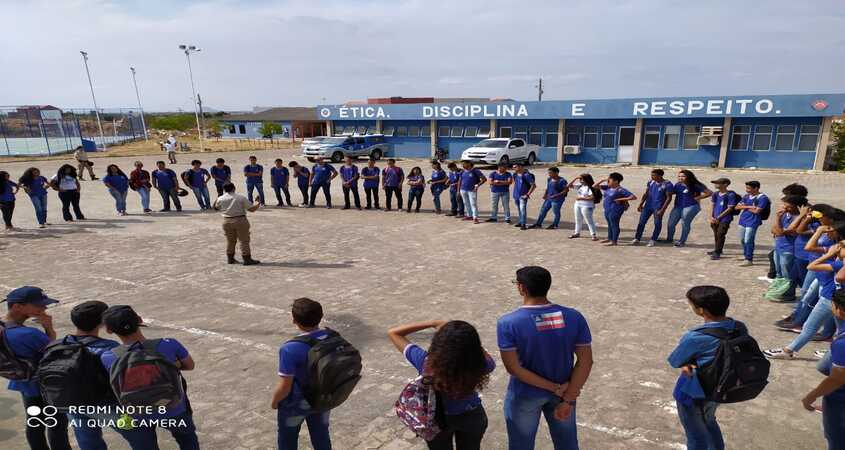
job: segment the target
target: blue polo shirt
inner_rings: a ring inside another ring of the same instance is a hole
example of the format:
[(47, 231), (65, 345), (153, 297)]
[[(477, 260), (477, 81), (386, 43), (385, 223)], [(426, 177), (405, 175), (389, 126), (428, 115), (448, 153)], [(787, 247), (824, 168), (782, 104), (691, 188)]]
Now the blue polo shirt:
[[(718, 338), (701, 333), (699, 330), (720, 327), (729, 330), (735, 329), (735, 322), (732, 318), (721, 322), (708, 322), (687, 331), (681, 338), (677, 346), (668, 357), (669, 365), (677, 369), (688, 364), (694, 364), (698, 367), (702, 367), (714, 360), (720, 342)], [(689, 388), (688, 383), (698, 383), (697, 390), (701, 390), (700, 384), (696, 378), (689, 378), (681, 374), (677, 380), (674, 395), (676, 400), (683, 401), (690, 398), (683, 393), (695, 390)]]
[[(775, 237), (775, 247), (777, 251), (784, 253), (794, 253), (794, 236), (782, 235)], [(790, 213), (784, 213), (780, 218), (780, 225), (784, 230), (789, 227), (789, 226), (795, 217)]]
[(337, 172), (334, 167), (328, 164), (321, 165), (316, 163), (312, 168), (312, 173), (313, 173), (311, 185), (314, 186), (321, 186), (330, 182), (331, 174)]
[[(742, 210), (739, 217), (738, 225), (744, 227), (759, 227), (762, 223), (762, 219), (759, 214), (755, 214), (749, 210)], [(754, 206), (763, 209), (770, 205), (770, 199), (764, 194), (760, 193), (754, 196), (747, 194), (742, 197), (741, 204), (750, 206)]]
[(410, 192), (420, 192), (424, 190), (424, 184), (425, 180), (422, 175), (412, 175), (407, 177), (408, 181), (417, 182), (423, 183), (419, 185), (410, 185)]
[[(547, 185), (545, 193), (547, 197), (558, 194), (565, 191), (567, 186), (567, 181), (562, 177), (560, 177), (556, 180), (550, 177), (547, 180)], [(561, 203), (565, 201), (565, 195), (550, 199), (550, 201), (554, 203)]]
[(689, 187), (683, 183), (676, 183), (673, 187), (673, 191), (675, 198), (674, 207), (679, 208), (685, 208), (699, 203), (694, 198), (706, 190), (706, 187), (700, 183), (695, 186)]
[(603, 205), (608, 214), (615, 217), (620, 216), (624, 213), (626, 209), (625, 205), (615, 201), (620, 198), (630, 197), (632, 193), (623, 187), (619, 186), (615, 188), (612, 188), (607, 185), (600, 185), (604, 195)]
[(0, 181), (6, 184), (2, 187), (2, 191), (0, 191), (0, 201), (11, 202), (15, 201), (14, 188), (18, 186), (16, 182), (10, 181)]
[[(818, 258), (821, 254), (805, 251), (806, 244), (807, 244), (812, 236), (812, 233), (808, 234), (799, 234), (795, 236), (794, 245), (794, 253), (795, 257), (806, 262), (812, 261)], [(812, 231), (814, 233), (821, 224), (814, 220), (809, 223), (807, 230), (808, 232)], [(819, 246), (821, 246), (822, 238), (828, 238), (824, 235), (819, 238)]]
[(303, 166), (299, 166), (299, 175), (297, 175), (295, 170), (294, 177), (298, 178), (297, 179), (297, 183), (299, 187), (304, 188), (308, 186), (308, 181), (310, 174), (309, 169)]
[[(307, 344), (293, 341), (289, 341), (280, 346), (279, 352), (278, 375), (282, 377), (294, 377), (293, 387), (288, 396), (279, 403), (278, 407), (279, 411), (293, 415), (301, 415), (310, 408), (302, 404), (305, 399), (304, 389), (311, 383), (311, 376), (308, 372), (308, 355), (310, 348)], [(327, 331), (321, 329), (305, 334), (319, 340), (327, 338)]]
[(831, 265), (833, 271), (819, 271), (815, 272), (819, 285), (819, 296), (830, 300), (835, 292), (837, 287), (836, 288), (835, 276), (838, 271), (842, 269), (843, 265), (843, 261), (837, 258), (832, 258), (826, 262)]
[(251, 173), (257, 174), (258, 173), (262, 173), (262, 176), (252, 176), (246, 177), (246, 185), (254, 185), (263, 184), (263, 166), (259, 164), (252, 165), (250, 164), (245, 166), (243, 170), (245, 175)]
[(188, 169), (188, 177), (190, 181), (191, 187), (196, 188), (200, 188), (205, 185), (205, 176), (210, 176), (209, 172), (205, 168), (201, 168), (197, 171), (198, 170)]
[(472, 191), (475, 187), (480, 181), (483, 176), (483, 174), (480, 169), (472, 168), (473, 169), (463, 171), (461, 176), (461, 180), (460, 189), (464, 191)]
[[(498, 171), (493, 171), (488, 178), (492, 181), (510, 181), (513, 177), (510, 172), (501, 173)], [(491, 183), (491, 192), (501, 193), (505, 193), (509, 192), (510, 186), (508, 185), (495, 185)]]
[[(12, 325), (6, 321), (5, 337), (9, 347), (16, 357), (36, 363), (40, 360), (43, 355), (44, 348), (50, 341), (49, 337), (42, 331), (33, 327)], [(36, 397), (40, 395), (37, 379), (27, 381), (9, 381), (7, 389), (20, 392), (24, 397)]]
[[(845, 330), (840, 330), (831, 344), (831, 360), (832, 366), (842, 369), (845, 369)], [(845, 403), (845, 386), (843, 386), (824, 397), (830, 401), (834, 401), (838, 403)]]
[(231, 169), (228, 165), (224, 165), (222, 168), (215, 166), (211, 166), (210, 173), (213, 178), (214, 178), (215, 184), (222, 185), (231, 180)]
[[(447, 176), (445, 171), (441, 169), (442, 170), (434, 170), (430, 177), (430, 181), (434, 182), (444, 180)], [(431, 192), (439, 194), (445, 190), (445, 184), (443, 183), (431, 184)]]
[(535, 178), (533, 174), (527, 171), (526, 171), (521, 174), (513, 174), (514, 183), (513, 194), (513, 198), (518, 201), (521, 197), (521, 196), (525, 195), (530, 191), (531, 185), (535, 183)]
[[(732, 191), (728, 191), (724, 195), (717, 191), (711, 197), (713, 205), (711, 216), (712, 218), (716, 218), (730, 207), (735, 207), (739, 202), (738, 194)], [(720, 219), (720, 223), (730, 223), (733, 219), (733, 214), (727, 214)]]
[[(481, 399), (477, 393), (475, 392), (465, 397), (459, 398), (453, 398), (443, 395), (443, 401), (444, 411), (446, 415), (458, 415), (476, 409), (481, 403)], [(404, 350), (403, 354), (409, 363), (422, 375), (424, 370), (428, 352), (415, 344), (409, 344)], [(495, 368), (495, 362), (487, 356), (485, 369), (486, 373), (491, 373)]]
[(646, 202), (647, 207), (655, 211), (659, 210), (663, 205), (665, 203), (667, 196), (672, 195), (674, 185), (669, 180), (664, 180), (661, 182), (651, 180), (647, 182), (647, 189), (648, 196)]
[(448, 178), (450, 186), (450, 192), (458, 192), (458, 187), (460, 183), (461, 177), (461, 171), (450, 171), (448, 174)]
[(175, 172), (168, 168), (161, 170), (157, 169), (152, 172), (152, 177), (156, 180), (158, 189), (167, 190), (173, 189), (176, 185), (176, 181), (177, 177)]
[(47, 193), (45, 186), (48, 182), (46, 178), (42, 176), (34, 178), (31, 184), (27, 186), (30, 191), (30, 195), (35, 196), (46, 195)]
[(284, 167), (279, 168), (274, 166), (270, 169), (271, 181), (271, 186), (276, 187), (280, 187), (288, 184), (289, 174), (288, 168)]
[[(349, 182), (359, 175), (359, 168), (355, 165), (348, 166), (344, 165), (339, 170), (340, 175), (343, 182)], [(356, 180), (350, 184), (350, 187), (357, 187), (357, 180)]]
[[(586, 320), (581, 313), (574, 309), (554, 304), (533, 306), (524, 306), (501, 317), (497, 324), (497, 339), (500, 352), (516, 351), (521, 366), (555, 383), (563, 384), (569, 381), (574, 365), (574, 353), (577, 346), (591, 346), (591, 334)], [(547, 397), (549, 392), (522, 382), (511, 375), (508, 388), (509, 394), (517, 397)]]
[(404, 177), (404, 171), (400, 167), (396, 166), (391, 167), (389, 166), (384, 168), (382, 172), (382, 176), (383, 182), (385, 187), (399, 187), (401, 182)]
[(102, 178), (103, 183), (109, 185), (113, 188), (119, 192), (123, 193), (128, 191), (129, 182), (126, 176), (120, 175), (108, 175)]
[(378, 188), (379, 184), (379, 180), (380, 170), (378, 167), (365, 167), (361, 169), (361, 176), (375, 176), (375, 179), (365, 179), (363, 183), (363, 188)]

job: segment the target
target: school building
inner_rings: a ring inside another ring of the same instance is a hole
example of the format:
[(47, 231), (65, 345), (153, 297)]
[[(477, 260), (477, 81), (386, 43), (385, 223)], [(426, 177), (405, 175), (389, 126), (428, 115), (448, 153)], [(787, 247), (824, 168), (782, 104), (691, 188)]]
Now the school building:
[(324, 121), (327, 135), (342, 135), (383, 133), (392, 147), (392, 155), (398, 157), (430, 157), (439, 149), (447, 150), (449, 159), (459, 159), (463, 150), (486, 138), (495, 137), (521, 138), (539, 147), (538, 161), (593, 164), (626, 163), (640, 165), (706, 166), (728, 168), (777, 168), (822, 170), (828, 157), (832, 121), (842, 116), (845, 109), (845, 94), (649, 98), (523, 102), (518, 101), (440, 102), (430, 99), (416, 103), (373, 101), (366, 104), (322, 105), (316, 108), (316, 120)]
[(222, 137), (231, 138), (244, 138), (255, 139), (264, 137), (260, 130), (263, 123), (268, 122), (279, 125), (279, 133), (273, 134), (273, 138), (282, 138), (299, 139), (309, 137), (326, 135), (326, 120), (316, 118), (316, 107), (275, 107), (251, 113), (225, 115), (220, 118)]

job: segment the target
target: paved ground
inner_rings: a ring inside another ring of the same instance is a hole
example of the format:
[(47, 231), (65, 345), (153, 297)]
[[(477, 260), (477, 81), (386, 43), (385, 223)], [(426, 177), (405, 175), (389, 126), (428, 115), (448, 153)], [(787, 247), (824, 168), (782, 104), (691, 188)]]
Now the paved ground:
[[(676, 374), (664, 361), (684, 330), (699, 322), (686, 306), (684, 291), (695, 284), (714, 283), (726, 286), (734, 299), (730, 314), (746, 322), (763, 347), (784, 344), (794, 336), (774, 330), (770, 324), (788, 311), (788, 306), (761, 301), (766, 267), (739, 268), (733, 258), (738, 254), (735, 232), (730, 233), (729, 259), (713, 263), (704, 257), (712, 238), (702, 216), (697, 219), (690, 245), (684, 249), (632, 247), (604, 248), (585, 239), (567, 240), (572, 219), (571, 202), (565, 204), (565, 231), (522, 231), (500, 224), (475, 225), (436, 215), (313, 209), (266, 209), (252, 215), (254, 255), (265, 263), (257, 268), (225, 265), (219, 215), (197, 212), (194, 198), (188, 197), (184, 214), (140, 216), (138, 196), (129, 193), (130, 217), (117, 217), (103, 184), (85, 181), (82, 205), (88, 222), (61, 224), (58, 198), (51, 192), (49, 217), (55, 225), (45, 231), (36, 229), (29, 199), (19, 196), (16, 223), (24, 231), (0, 236), (0, 292), (25, 284), (36, 284), (64, 302), (52, 311), (61, 333), (69, 331), (68, 311), (74, 303), (90, 299), (132, 304), (151, 325), (146, 334), (179, 338), (193, 354), (198, 369), (186, 374), (202, 444), (209, 449), (274, 448), (276, 416), (267, 406), (271, 386), (276, 382), (277, 346), (295, 333), (288, 314), (291, 299), (307, 295), (324, 303), (327, 324), (345, 334), (364, 354), (365, 376), (350, 400), (333, 414), (332, 435), (337, 449), (422, 449), (425, 445), (402, 428), (391, 407), (403, 384), (415, 374), (385, 337), (385, 329), (400, 322), (434, 318), (467, 320), (477, 325), (487, 348), (495, 349), (495, 319), (520, 304), (510, 281), (516, 268), (532, 263), (549, 267), (555, 278), (551, 299), (582, 310), (592, 326), (596, 366), (579, 402), (578, 419), (582, 449), (624, 449), (683, 448), (684, 439), (671, 395)], [(799, 398), (820, 380), (813, 361), (774, 362), (771, 386), (754, 402), (720, 408), (718, 415), (731, 448), (822, 448), (821, 416), (801, 409)], [(756, 178), (773, 194), (792, 181), (808, 184), (813, 200), (842, 205), (843, 174), (725, 172), (742, 189), (742, 180)], [(508, 376), (500, 366), (483, 398), (491, 420), (483, 448), (506, 448), (502, 403)], [(24, 449), (22, 409), (16, 396), (3, 390), (0, 394), (0, 448)], [(649, 173), (647, 168), (627, 168), (625, 184), (639, 193)], [(610, 169), (563, 167), (566, 179), (586, 170), (600, 176)], [(280, 154), (287, 160), (292, 151), (257, 153), (265, 168)], [(623, 219), (623, 239), (630, 238), (636, 215), (630, 212)], [(30, 163), (3, 164), (16, 178)], [(537, 448), (552, 448), (546, 433), (541, 430)], [(761, 232), (760, 253), (770, 250), (771, 239)], [(106, 435), (113, 448), (126, 448), (113, 432)], [(490, 210), (487, 188), (481, 196), (482, 213)], [(128, 169), (133, 159), (119, 157), (113, 161)], [(424, 161), (403, 161), (402, 167), (427, 166)], [(41, 168), (53, 172), (59, 163), (49, 160)], [(701, 170), (702, 180), (715, 178), (714, 170)], [(162, 437), (163, 448), (174, 448), (171, 441)], [(226, 158), (245, 159), (246, 154), (229, 154)], [(334, 201), (341, 204), (340, 189), (336, 187)], [(823, 346), (811, 343), (804, 354)], [(416, 337), (424, 345), (431, 334)], [(207, 163), (218, 155), (202, 154)], [(160, 207), (160, 199), (154, 194), (153, 206)], [(423, 208), (432, 208), (427, 194)], [(540, 205), (531, 204), (532, 217)], [(144, 157), (149, 168), (155, 159)]]

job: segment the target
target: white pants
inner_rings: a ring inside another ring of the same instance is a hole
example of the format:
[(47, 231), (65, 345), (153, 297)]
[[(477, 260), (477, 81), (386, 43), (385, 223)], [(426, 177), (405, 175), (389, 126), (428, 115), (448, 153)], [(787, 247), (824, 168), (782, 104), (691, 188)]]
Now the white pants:
[(586, 220), (591, 236), (596, 236), (596, 228), (593, 217), (594, 206), (582, 206), (577, 204), (574, 205), (575, 225), (574, 234), (580, 234), (582, 226), (582, 221)]

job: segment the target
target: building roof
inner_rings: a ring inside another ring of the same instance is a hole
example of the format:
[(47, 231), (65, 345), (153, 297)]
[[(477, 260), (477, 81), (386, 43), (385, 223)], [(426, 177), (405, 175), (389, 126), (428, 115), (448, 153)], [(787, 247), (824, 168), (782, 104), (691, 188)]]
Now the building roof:
[(234, 114), (221, 116), (219, 120), (226, 122), (234, 121), (245, 122), (280, 121), (317, 121), (317, 111), (315, 107), (274, 107), (259, 112), (253, 113)]

